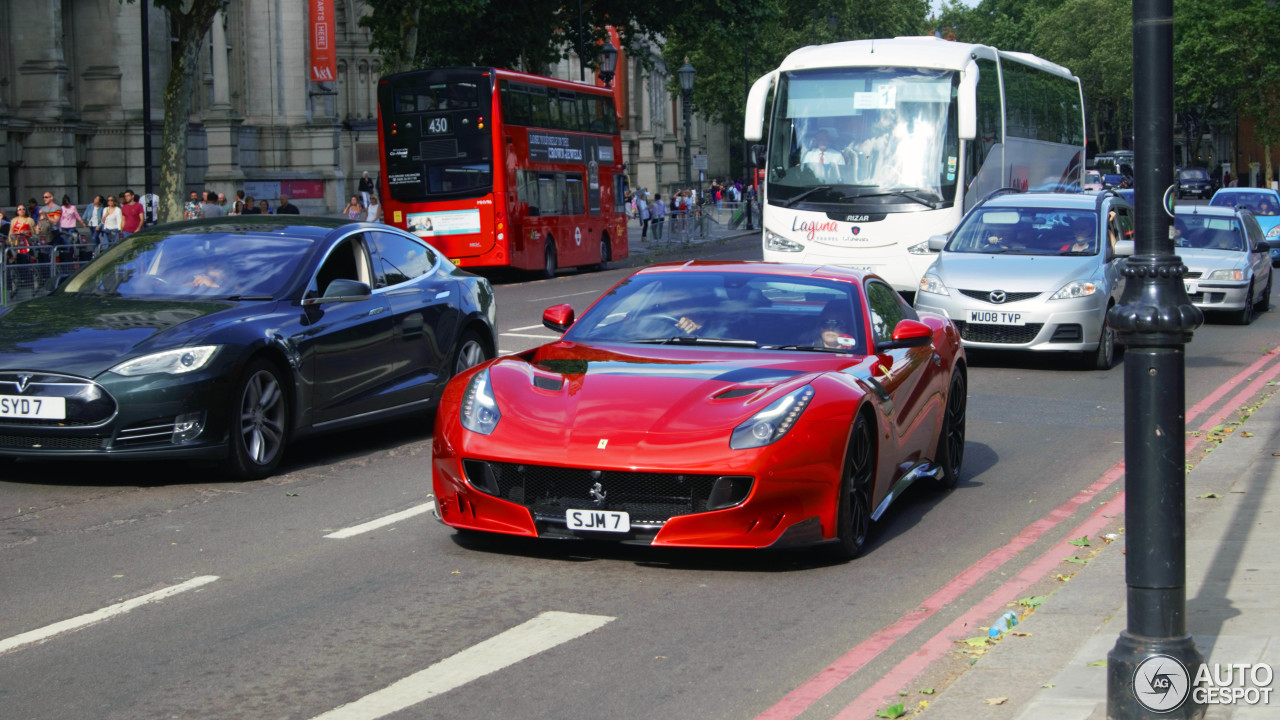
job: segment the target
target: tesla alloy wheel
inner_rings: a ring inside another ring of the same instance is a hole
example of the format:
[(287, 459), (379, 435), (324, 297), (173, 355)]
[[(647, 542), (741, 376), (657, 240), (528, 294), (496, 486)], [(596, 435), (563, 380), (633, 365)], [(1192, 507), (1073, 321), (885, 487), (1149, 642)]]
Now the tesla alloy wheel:
[(272, 364), (264, 360), (255, 360), (248, 367), (232, 396), (229, 469), (236, 476), (243, 479), (258, 479), (271, 475), (279, 465), (285, 449), (288, 423), (288, 403), (279, 372)]
[(961, 369), (956, 369), (953, 373), (947, 397), (947, 403), (935, 457), (935, 461), (942, 471), (942, 476), (936, 481), (939, 488), (946, 490), (953, 489), (957, 484), (962, 467), (965, 445), (965, 433), (967, 402), (967, 382)]
[(454, 353), (454, 361), (452, 365), (452, 375), (455, 376), (474, 366), (490, 359), (489, 354), (482, 343), (479, 335), (473, 331), (467, 330), (460, 339)]
[(875, 440), (865, 415), (859, 413), (854, 422), (846, 456), (840, 492), (840, 501), (837, 522), (837, 554), (843, 558), (855, 558), (864, 547), (869, 533), (871, 521), (871, 503), (875, 461)]

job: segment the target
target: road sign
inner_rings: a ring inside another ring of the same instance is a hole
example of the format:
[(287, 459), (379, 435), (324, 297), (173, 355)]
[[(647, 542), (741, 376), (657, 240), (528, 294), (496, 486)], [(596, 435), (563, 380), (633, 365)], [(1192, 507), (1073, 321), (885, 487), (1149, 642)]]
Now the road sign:
[(708, 170), (708, 159), (706, 154), (694, 154), (692, 160), (692, 166), (694, 170), (704, 171)]

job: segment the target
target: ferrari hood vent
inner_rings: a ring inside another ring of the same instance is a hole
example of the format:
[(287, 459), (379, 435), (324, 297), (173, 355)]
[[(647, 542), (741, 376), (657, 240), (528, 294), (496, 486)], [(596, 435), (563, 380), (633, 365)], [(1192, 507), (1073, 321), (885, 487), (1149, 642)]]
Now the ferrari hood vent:
[(539, 374), (534, 374), (533, 379), (533, 383), (535, 387), (551, 391), (558, 391), (563, 387), (563, 382), (562, 378), (544, 376)]
[(715, 399), (734, 399), (748, 396), (762, 391), (765, 387), (738, 387), (728, 389), (714, 396)]

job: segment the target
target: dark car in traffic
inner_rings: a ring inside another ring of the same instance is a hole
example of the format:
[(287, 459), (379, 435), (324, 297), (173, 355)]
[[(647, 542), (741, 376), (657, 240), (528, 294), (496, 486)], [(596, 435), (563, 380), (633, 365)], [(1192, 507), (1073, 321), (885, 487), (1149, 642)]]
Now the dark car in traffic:
[(0, 316), (0, 458), (163, 458), (221, 460), (234, 478), (260, 478), (274, 473), (289, 441), (300, 436), (427, 410), (436, 403), (449, 377), (496, 354), (494, 296), (489, 282), (458, 269), (422, 240), (389, 226), (320, 218), (259, 216), (210, 219), (157, 226), (120, 241), (46, 296), (6, 308)]
[(1203, 198), (1210, 198), (1217, 189), (1216, 184), (1205, 168), (1189, 167), (1179, 169), (1176, 173), (1177, 185), (1176, 194), (1178, 199), (1190, 197)]

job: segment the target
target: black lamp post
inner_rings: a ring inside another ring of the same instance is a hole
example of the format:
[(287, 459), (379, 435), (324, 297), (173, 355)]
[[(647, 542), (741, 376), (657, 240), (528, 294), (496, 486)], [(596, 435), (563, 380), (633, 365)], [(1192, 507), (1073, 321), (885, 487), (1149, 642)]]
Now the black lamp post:
[(615, 75), (616, 64), (618, 57), (618, 51), (613, 45), (611, 40), (607, 38), (601, 50), (601, 61), (599, 75), (606, 88), (610, 87)]
[(1133, 0), (1133, 41), (1136, 201), (1136, 251), (1124, 264), (1126, 287), (1120, 303), (1109, 312), (1110, 323), (1127, 350), (1124, 362), (1125, 396), (1125, 455), (1127, 626), (1108, 655), (1107, 718), (1203, 718), (1205, 705), (1195, 702), (1190, 685), (1203, 659), (1186, 627), (1185, 406), (1185, 347), (1204, 316), (1187, 298), (1182, 276), (1188, 271), (1176, 254), (1170, 234), (1174, 200), (1173, 143), (1173, 0)]
[(684, 142), (684, 160), (685, 182), (686, 186), (692, 185), (691, 120), (691, 97), (697, 70), (691, 65), (686, 56), (684, 65), (677, 72), (678, 78), (683, 97)]

